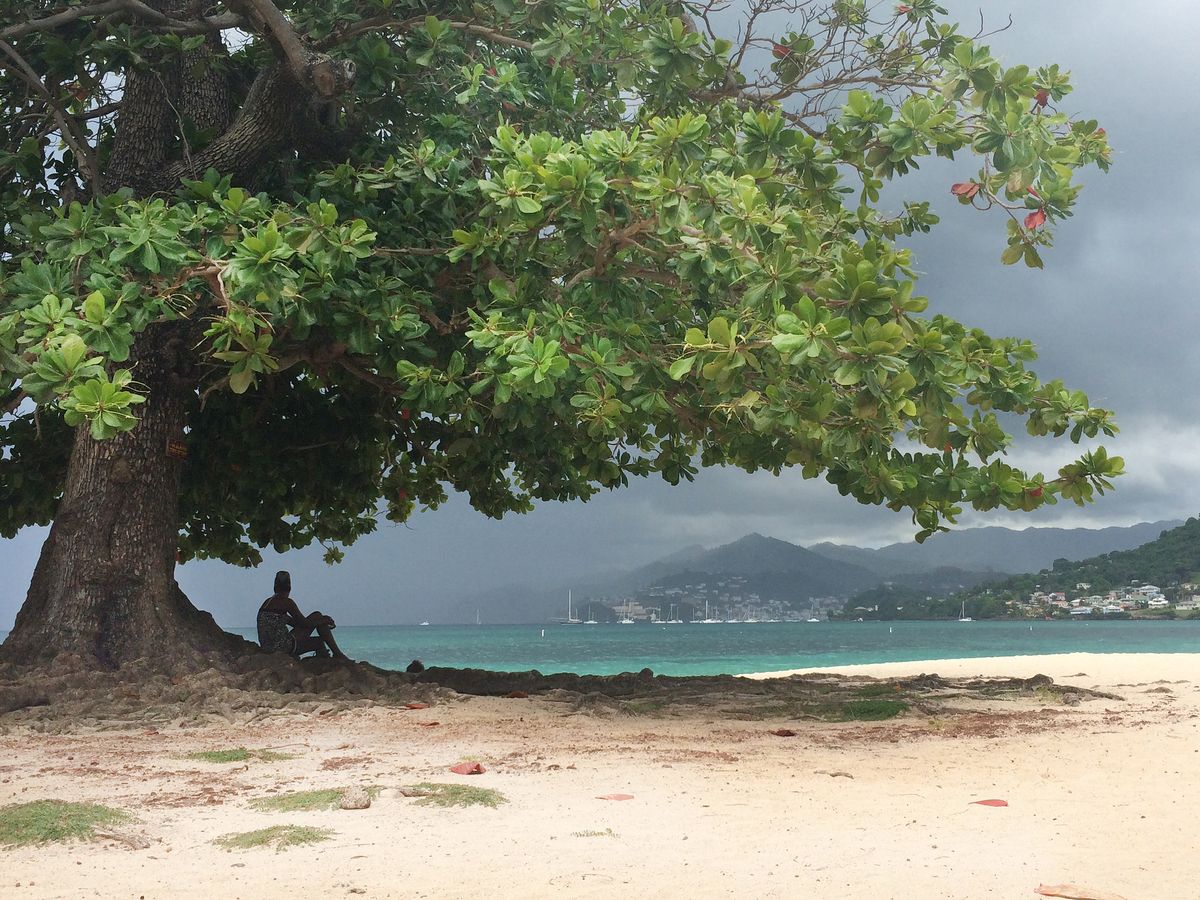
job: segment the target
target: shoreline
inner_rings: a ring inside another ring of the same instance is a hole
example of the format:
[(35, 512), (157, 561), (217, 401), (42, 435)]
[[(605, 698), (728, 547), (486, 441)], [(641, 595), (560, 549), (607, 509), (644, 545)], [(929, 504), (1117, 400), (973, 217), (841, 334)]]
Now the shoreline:
[(1072, 652), (1057, 654), (943, 658), (743, 673), (737, 677), (753, 679), (785, 678), (793, 675), (833, 673), (879, 678), (890, 678), (932, 674), (954, 677), (1029, 677), (1042, 674), (1058, 680), (1076, 678), (1082, 675), (1105, 682), (1122, 681), (1153, 676), (1189, 679), (1196, 676), (1200, 655), (1199, 651), (1193, 652), (1153, 653), (1137, 652), (1122, 653)]

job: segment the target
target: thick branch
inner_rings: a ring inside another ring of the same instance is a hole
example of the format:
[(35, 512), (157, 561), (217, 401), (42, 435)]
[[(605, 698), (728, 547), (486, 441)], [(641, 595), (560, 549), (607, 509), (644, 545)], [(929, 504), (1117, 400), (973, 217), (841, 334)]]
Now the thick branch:
[(34, 32), (50, 31), (81, 19), (120, 14), (130, 14), (144, 20), (159, 30), (180, 34), (195, 34), (241, 27), (245, 24), (243, 18), (236, 14), (226, 14), (189, 20), (176, 19), (152, 8), (140, 0), (106, 0), (92, 5), (70, 7), (53, 15), (8, 26), (0, 31), (0, 39), (12, 40)]

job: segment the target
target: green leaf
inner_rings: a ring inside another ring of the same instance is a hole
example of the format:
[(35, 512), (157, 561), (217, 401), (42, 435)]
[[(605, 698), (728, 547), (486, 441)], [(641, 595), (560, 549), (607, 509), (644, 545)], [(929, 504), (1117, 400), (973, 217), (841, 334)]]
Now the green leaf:
[(697, 359), (695, 355), (682, 357), (677, 360), (670, 366), (669, 374), (673, 381), (678, 381), (690, 373)]

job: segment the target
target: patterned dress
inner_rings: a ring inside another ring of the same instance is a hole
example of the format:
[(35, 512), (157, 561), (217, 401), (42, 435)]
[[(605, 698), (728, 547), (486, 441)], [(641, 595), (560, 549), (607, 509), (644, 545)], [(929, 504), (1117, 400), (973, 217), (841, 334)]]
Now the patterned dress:
[(295, 638), (288, 625), (288, 618), (287, 613), (260, 609), (257, 616), (257, 624), (258, 638), (261, 648), (269, 652), (281, 651), (291, 654), (295, 648)]

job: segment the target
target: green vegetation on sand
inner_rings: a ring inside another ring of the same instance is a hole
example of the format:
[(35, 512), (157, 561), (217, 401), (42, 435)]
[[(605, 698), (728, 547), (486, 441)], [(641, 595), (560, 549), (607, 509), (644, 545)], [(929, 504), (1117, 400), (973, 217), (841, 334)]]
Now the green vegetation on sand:
[(232, 749), (199, 751), (185, 755), (187, 760), (221, 764), (228, 763), (247, 762), (253, 760), (268, 762), (287, 760), (297, 758), (294, 754), (280, 753), (268, 750), (249, 750), (245, 748), (230, 748)]
[[(268, 797), (257, 798), (249, 802), (250, 809), (266, 812), (285, 812), (325, 810), (338, 808), (346, 788), (330, 788), (309, 791), (291, 792)], [(365, 789), (372, 800), (378, 795), (380, 788), (373, 786)]]
[(0, 846), (18, 846), (60, 841), (93, 838), (95, 827), (115, 825), (130, 821), (131, 817), (125, 812), (98, 804), (76, 803), (53, 800), (43, 800), (15, 805), (0, 807)]
[(409, 795), (418, 797), (417, 801), (418, 805), (443, 807), (462, 806), (485, 806), (493, 808), (508, 802), (506, 797), (497, 790), (466, 785), (439, 783), (420, 783), (404, 789)]
[(277, 852), (290, 847), (311, 844), (329, 840), (334, 834), (331, 830), (307, 826), (285, 825), (277, 825), (252, 831), (226, 834), (214, 840), (214, 844), (227, 850), (241, 850), (273, 846)]

